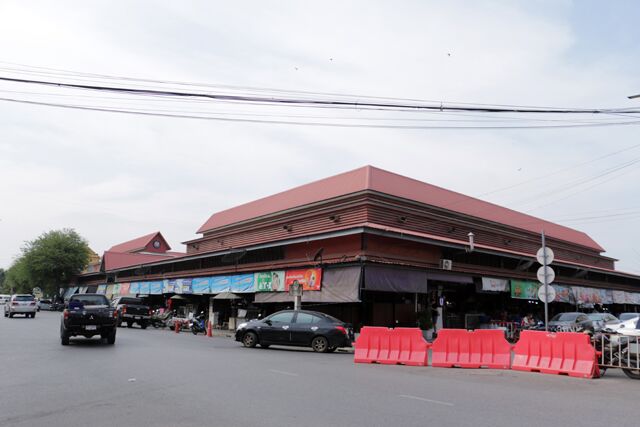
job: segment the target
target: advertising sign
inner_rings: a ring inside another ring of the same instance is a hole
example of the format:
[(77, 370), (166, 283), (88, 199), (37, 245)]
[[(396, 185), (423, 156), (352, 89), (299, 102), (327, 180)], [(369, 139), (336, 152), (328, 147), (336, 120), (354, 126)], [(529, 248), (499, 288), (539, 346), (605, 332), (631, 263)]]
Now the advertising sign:
[(231, 285), (231, 276), (218, 276), (211, 278), (211, 292), (216, 294), (221, 292), (230, 291)]
[(100, 294), (104, 294), (106, 293), (106, 289), (107, 285), (105, 284), (101, 285), (99, 285), (97, 289), (96, 293)]
[(149, 293), (152, 294), (156, 295), (158, 294), (162, 294), (163, 286), (163, 281), (154, 281), (149, 283)]
[(120, 286), (120, 295), (127, 295), (131, 292), (129, 292), (130, 287), (130, 283), (121, 283)]
[(112, 292), (113, 296), (117, 296), (120, 295), (120, 291), (121, 285), (120, 283), (115, 283), (113, 286), (113, 290)]
[(613, 303), (613, 293), (608, 290), (574, 286), (572, 290), (576, 300), (577, 304), (608, 304)]
[(284, 281), (285, 275), (284, 271), (273, 271), (271, 272), (267, 272), (255, 273), (255, 288), (256, 292), (277, 292), (275, 291), (284, 292), (285, 288)]
[(505, 279), (490, 278), (486, 277), (482, 277), (482, 290), (492, 292), (507, 292), (509, 289), (509, 281)]
[(210, 293), (211, 289), (211, 277), (207, 277), (203, 278), (192, 278), (192, 292), (199, 294), (206, 294)]
[(554, 285), (556, 284), (552, 285), (555, 291), (555, 297), (554, 302), (573, 303), (574, 299), (570, 286)]
[(616, 304), (625, 304), (626, 302), (626, 295), (625, 291), (621, 291), (614, 290), (612, 293), (613, 302)]
[(310, 269), (290, 270), (285, 272), (285, 291), (288, 291), (291, 284), (297, 280), (301, 284), (304, 291), (318, 291), (321, 289), (322, 269), (318, 268), (312, 268)]
[(141, 294), (148, 295), (150, 287), (149, 282), (139, 282), (139, 294)]
[(540, 284), (536, 282), (520, 280), (511, 280), (511, 298), (522, 299), (535, 300), (538, 298), (537, 294)]
[(129, 294), (135, 295), (140, 293), (140, 283), (138, 282), (131, 282), (129, 286)]
[(254, 274), (250, 273), (250, 274), (237, 275), (231, 276), (231, 292), (237, 293), (241, 293), (254, 292)]
[(192, 279), (180, 279), (180, 285), (181, 293), (184, 294), (189, 294), (193, 293), (192, 290)]

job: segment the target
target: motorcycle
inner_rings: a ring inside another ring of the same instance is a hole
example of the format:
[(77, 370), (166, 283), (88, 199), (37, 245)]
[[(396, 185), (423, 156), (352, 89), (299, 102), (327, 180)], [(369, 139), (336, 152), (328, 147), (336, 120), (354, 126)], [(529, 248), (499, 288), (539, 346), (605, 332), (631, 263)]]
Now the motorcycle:
[(193, 318), (190, 324), (190, 327), (193, 334), (196, 335), (200, 332), (205, 333), (206, 335), (205, 320), (205, 316), (203, 311), (201, 311), (198, 315)]
[(170, 322), (174, 314), (174, 313), (168, 310), (161, 314), (157, 309), (151, 317), (150, 320), (151, 325), (155, 328), (164, 328), (170, 326)]
[(613, 331), (615, 330), (607, 328), (594, 334), (592, 339), (595, 348), (599, 353), (600, 374), (603, 376), (608, 368), (621, 368), (624, 374), (632, 379), (640, 379), (640, 342), (639, 337), (635, 334), (627, 334), (622, 330)]

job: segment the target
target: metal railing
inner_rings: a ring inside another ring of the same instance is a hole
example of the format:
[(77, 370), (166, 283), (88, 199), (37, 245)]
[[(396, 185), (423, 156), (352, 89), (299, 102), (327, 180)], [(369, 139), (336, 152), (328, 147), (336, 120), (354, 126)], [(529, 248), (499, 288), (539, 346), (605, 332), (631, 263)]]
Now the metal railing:
[(628, 336), (611, 333), (599, 333), (594, 338), (594, 345), (599, 353), (598, 358), (598, 362), (599, 366), (607, 368), (615, 368), (628, 369), (636, 371), (640, 371), (640, 336)]

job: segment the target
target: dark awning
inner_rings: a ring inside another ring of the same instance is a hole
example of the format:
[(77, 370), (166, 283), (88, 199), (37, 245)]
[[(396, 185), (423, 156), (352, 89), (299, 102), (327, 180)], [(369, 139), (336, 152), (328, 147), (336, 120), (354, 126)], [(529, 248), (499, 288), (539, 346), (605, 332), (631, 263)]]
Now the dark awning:
[[(305, 291), (302, 296), (302, 302), (344, 303), (355, 302), (360, 302), (359, 297), (359, 290), (361, 274), (361, 266), (351, 266), (353, 267), (329, 268), (323, 269), (322, 286), (320, 291)], [(255, 297), (255, 303), (280, 302), (293, 302), (293, 297), (286, 292), (256, 292)]]
[(364, 289), (368, 291), (402, 292), (411, 293), (427, 293), (427, 271), (378, 265), (367, 265), (365, 268), (365, 274)]

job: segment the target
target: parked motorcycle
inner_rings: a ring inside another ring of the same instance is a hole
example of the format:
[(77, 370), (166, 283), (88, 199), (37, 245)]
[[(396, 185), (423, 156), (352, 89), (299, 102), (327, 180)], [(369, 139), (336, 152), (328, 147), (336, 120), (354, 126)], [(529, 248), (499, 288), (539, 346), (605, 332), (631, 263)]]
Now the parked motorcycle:
[(197, 335), (198, 332), (206, 333), (205, 322), (205, 316), (204, 311), (201, 311), (198, 315), (193, 318), (190, 325), (191, 330), (194, 335)]
[(168, 310), (161, 314), (156, 310), (153, 314), (150, 319), (150, 324), (155, 328), (164, 328), (170, 326), (170, 322), (174, 314), (174, 313)]
[(593, 335), (593, 343), (596, 350), (600, 353), (599, 358), (600, 372), (603, 376), (608, 368), (620, 368), (629, 378), (636, 379), (640, 379), (640, 342), (639, 337), (635, 334), (627, 334), (622, 330), (615, 331), (607, 328)]

